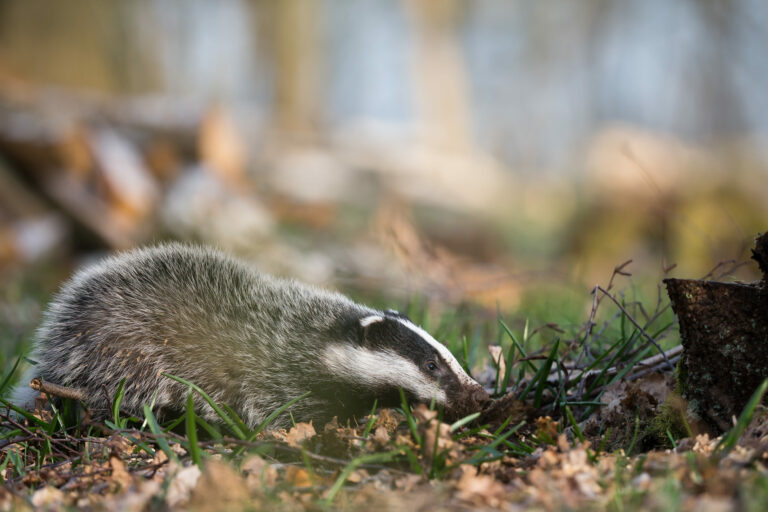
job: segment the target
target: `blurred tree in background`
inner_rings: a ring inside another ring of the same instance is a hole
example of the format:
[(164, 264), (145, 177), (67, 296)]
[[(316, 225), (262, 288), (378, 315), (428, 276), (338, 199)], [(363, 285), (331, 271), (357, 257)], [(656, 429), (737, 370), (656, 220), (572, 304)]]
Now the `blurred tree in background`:
[(632, 257), (635, 271), (656, 275), (663, 263), (679, 263), (679, 272), (700, 276), (722, 260), (742, 260), (767, 216), (768, 52), (768, 5), (759, 1), (638, 0), (619, 3), (598, 0), (579, 2), (377, 0), (75, 1), (7, 0), (0, 5), (0, 263), (5, 270), (87, 250), (121, 248), (170, 237), (214, 243), (255, 259), (266, 269), (312, 281), (401, 296), (416, 292), (454, 302), (474, 298), (486, 305), (514, 307), (526, 289), (551, 281), (591, 282), (605, 278), (613, 266)]

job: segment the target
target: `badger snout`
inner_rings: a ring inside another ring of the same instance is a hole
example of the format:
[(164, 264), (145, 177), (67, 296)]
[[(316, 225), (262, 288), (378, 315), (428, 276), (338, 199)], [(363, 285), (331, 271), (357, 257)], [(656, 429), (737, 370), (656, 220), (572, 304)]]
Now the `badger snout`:
[(478, 385), (469, 389), (465, 400), (467, 411), (465, 415), (480, 411), (484, 408), (484, 407), (491, 399), (490, 395), (483, 387), (478, 384)]
[(481, 408), (489, 402), (491, 398), (488, 392), (483, 388), (481, 387), (472, 392), (472, 400)]
[(453, 421), (460, 419), (476, 412), (482, 411), (484, 407), (491, 399), (487, 391), (478, 384), (463, 389), (454, 400), (449, 403), (449, 407), (446, 407), (446, 419)]

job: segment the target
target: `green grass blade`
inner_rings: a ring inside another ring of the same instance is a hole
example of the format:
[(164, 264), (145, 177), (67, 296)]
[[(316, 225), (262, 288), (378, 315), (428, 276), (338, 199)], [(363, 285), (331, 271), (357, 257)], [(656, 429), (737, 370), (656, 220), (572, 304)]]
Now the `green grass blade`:
[(548, 383), (548, 379), (551, 367), (557, 355), (560, 339), (556, 338), (551, 351), (544, 363), (539, 370), (540, 374), (538, 377), (539, 381), (534, 400), (534, 407), (540, 407), (543, 394), (543, 392)]
[(497, 436), (508, 426), (512, 419), (512, 417), (510, 414), (505, 420), (493, 433), (493, 437)]
[[(638, 353), (632, 360), (609, 381), (608, 386), (624, 378), (624, 376), (632, 370), (635, 366), (639, 362), (646, 357), (653, 347), (649, 346), (643, 350)], [(600, 396), (603, 394), (601, 392)]]
[[(626, 325), (627, 321), (626, 314), (621, 310), (619, 321), (620, 327), (620, 331), (621, 339), (626, 339)], [(626, 310), (626, 302), (622, 296), (622, 305)]]
[(1, 476), (6, 473), (5, 472), (7, 466), (10, 461), (10, 457), (6, 457), (4, 461), (0, 464), (0, 485), (4, 485), (6, 484), (5, 479)]
[(200, 426), (214, 439), (218, 441), (222, 440), (223, 438), (222, 434), (216, 426), (209, 423), (202, 418), (197, 414), (195, 415), (196, 424)]
[(356, 470), (360, 465), (365, 464), (380, 463), (387, 462), (396, 456), (402, 454), (399, 449), (394, 451), (375, 454), (363, 455), (351, 461), (342, 471), (332, 486), (323, 502), (325, 506), (330, 506), (338, 493), (352, 472)]
[[(149, 406), (151, 410), (154, 410), (155, 405), (158, 394), (159, 389), (155, 389), (153, 395), (152, 399), (150, 402)], [(141, 432), (142, 431), (146, 428), (147, 425), (146, 418), (142, 423), (140, 427)]]
[[(510, 338), (513, 344), (517, 350), (520, 354), (522, 359), (528, 358), (527, 353), (523, 347), (519, 342), (514, 334), (511, 330), (503, 320), (499, 319), (498, 321), (505, 332)], [(537, 368), (529, 359), (523, 363), (530, 367), (532, 371), (536, 372)], [(509, 364), (513, 364), (510, 361)]]
[(604, 389), (600, 391), (594, 399), (596, 405), (587, 407), (582, 415), (582, 419), (585, 419), (591, 415), (595, 407), (602, 405), (599, 401), (606, 389), (612, 384), (622, 379), (627, 373), (631, 371), (638, 362), (642, 360), (653, 347), (652, 346), (648, 346), (641, 351), (620, 371), (607, 383)]
[(640, 426), (640, 422), (639, 415), (635, 414), (635, 425), (632, 438), (626, 452), (627, 456), (630, 456), (634, 447), (638, 434)]
[(190, 381), (164, 372), (162, 375), (190, 387), (200, 394), (203, 398), (213, 409), (221, 419), (232, 431), (239, 439), (246, 440), (248, 436), (243, 432), (237, 424), (222, 408), (218, 406), (208, 394), (198, 386)]
[(64, 424), (63, 419), (57, 407), (51, 402), (49, 402), (49, 406), (50, 406), (52, 410), (54, 415), (47, 433), (50, 435), (54, 433), (57, 422), (62, 431), (65, 431), (66, 428)]
[(727, 454), (736, 444), (743, 433), (749, 424), (751, 420), (756, 408), (761, 401), (768, 388), (768, 379), (765, 379), (757, 388), (753, 393), (747, 404), (742, 411), (738, 419), (736, 424), (720, 441), (716, 447), (714, 452), (720, 456)]
[(495, 377), (493, 383), (493, 396), (498, 396), (501, 383), (503, 377), (500, 371), (501, 366), (501, 362), (504, 356), (500, 353), (498, 358), (491, 357), (491, 363), (495, 372)]
[[(127, 439), (132, 443), (137, 446), (141, 449), (145, 451), (150, 457), (155, 457), (155, 450), (146, 443), (135, 437), (125, 432), (120, 434)], [(86, 454), (89, 452), (85, 452)]]
[(10, 439), (14, 437), (23, 433), (24, 433), (24, 431), (20, 429), (14, 429), (12, 430), (0, 432), (0, 439)]
[(481, 412), (476, 412), (458, 420), (450, 425), (450, 431), (453, 432), (457, 430), (463, 426), (473, 421), (478, 418), (481, 414)]
[(145, 417), (150, 430), (155, 436), (155, 441), (168, 458), (178, 463), (178, 459), (175, 453), (170, 447), (165, 437), (165, 434), (160, 427), (149, 405), (145, 404), (143, 407)]
[[(586, 375), (598, 365), (607, 357), (610, 355), (617, 355), (614, 351), (619, 345), (626, 344), (627, 340), (619, 339), (614, 343), (605, 351), (601, 354), (591, 363), (574, 379), (566, 385), (568, 388), (577, 386), (585, 375)], [(601, 374), (607, 369), (611, 365), (606, 365)], [(596, 380), (599, 380), (599, 376)]]
[(584, 436), (570, 408), (566, 404), (565, 410), (567, 417), (570, 423), (573, 428), (575, 434), (579, 441), (583, 443), (585, 440)]
[(482, 436), (483, 431), (491, 427), (487, 424), (483, 424), (472, 428), (466, 431), (460, 432), (453, 436), (454, 442), (463, 438), (468, 438), (477, 435)]
[(554, 353), (557, 348), (559, 343), (556, 342), (546, 361), (537, 369), (533, 377), (529, 382), (521, 394), (519, 398), (521, 401), (525, 399), (529, 392), (536, 386), (538, 390), (542, 385), (542, 379), (545, 386), (549, 373), (549, 368), (551, 368), (551, 363), (554, 357)]
[(419, 435), (416, 421), (411, 412), (410, 407), (406, 399), (405, 394), (402, 388), (399, 389), (401, 400), (401, 405), (407, 421), (410, 430), (415, 441), (417, 445), (421, 446), (422, 444), (420, 435)]
[(193, 462), (195, 464), (202, 469), (202, 460), (201, 451), (198, 442), (194, 408), (194, 399), (192, 390), (190, 387), (188, 394), (185, 415), (185, 423), (187, 440), (189, 445), (189, 452)]
[(475, 465), (483, 462), (487, 462), (488, 457), (497, 458), (504, 455), (497, 450), (497, 447), (505, 441), (509, 437), (518, 431), (526, 422), (522, 421), (513, 428), (501, 435), (496, 437), (492, 442), (487, 445), (481, 447), (478, 451), (488, 455), (488, 456), (479, 454), (468, 459), (457, 463), (451, 466), (451, 468), (461, 464), (466, 464)]
[(375, 399), (371, 411), (370, 415), (362, 436), (366, 440), (369, 435), (375, 421), (375, 413), (377, 406), (377, 399)]
[(509, 386), (509, 381), (511, 376), (514, 359), (515, 345), (511, 343), (507, 355), (505, 372), (503, 378), (500, 390), (500, 394), (506, 394), (507, 390)]
[(463, 364), (463, 368), (468, 374), (470, 373), (469, 362), (469, 343), (466, 335), (464, 335), (462, 339)]
[(401, 452), (405, 454), (408, 460), (411, 470), (414, 474), (423, 475), (423, 470), (419, 462), (418, 456), (413, 451), (410, 446), (402, 445), (397, 447)]
[(120, 406), (122, 402), (125, 392), (125, 386), (126, 378), (124, 377), (120, 382), (117, 389), (115, 396), (113, 400), (112, 407), (113, 420), (116, 425), (121, 429), (125, 427), (124, 421), (120, 419)]
[(273, 421), (282, 413), (291, 406), (300, 400), (304, 399), (312, 393), (309, 391), (291, 400), (273, 412), (252, 432), (248, 438), (249, 442), (253, 441), (260, 432), (265, 428)]
[(40, 427), (47, 428), (50, 424), (33, 415), (32, 413), (16, 405), (9, 402), (5, 398), (0, 397), (0, 403), (9, 408), (18, 414), (22, 415), (26, 419)]
[(672, 448), (673, 450), (677, 450), (677, 443), (672, 434), (669, 428), (666, 429), (666, 434), (671, 443)]
[(233, 409), (227, 404), (223, 402), (222, 407), (232, 419), (244, 433), (250, 433), (250, 430), (234, 409)]
[(5, 377), (0, 385), (0, 395), (2, 395), (10, 382), (22, 359), (22, 356), (18, 356), (13, 366), (10, 371)]
[[(183, 415), (179, 417), (172, 420), (166, 424), (165, 423), (162, 427), (164, 432), (168, 432), (173, 430), (175, 428), (180, 424), (185, 421), (185, 415)], [(150, 408), (152, 408), (151, 405)]]
[(613, 367), (616, 360), (618, 360), (632, 342), (633, 338), (631, 335), (630, 338), (621, 343), (619, 348), (613, 355), (597, 376), (592, 382), (587, 389), (585, 396), (589, 396), (595, 388), (599, 386), (603, 381), (606, 372), (609, 368)]
[(651, 333), (651, 337), (655, 339), (658, 339), (661, 334), (663, 333), (673, 325), (674, 325), (674, 321), (670, 321), (662, 326), (662, 327), (658, 329), (655, 332)]

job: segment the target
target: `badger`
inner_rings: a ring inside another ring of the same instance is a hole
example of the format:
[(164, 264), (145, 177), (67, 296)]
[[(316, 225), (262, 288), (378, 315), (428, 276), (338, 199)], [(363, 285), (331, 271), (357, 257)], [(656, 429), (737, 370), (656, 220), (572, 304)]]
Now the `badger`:
[[(13, 400), (28, 407), (37, 393), (25, 386), (31, 377), (82, 390), (85, 404), (91, 411), (106, 411), (121, 381), (125, 379), (121, 409), (139, 416), (145, 404), (154, 403), (155, 414), (164, 419), (185, 409), (189, 387), (166, 376), (170, 374), (197, 384), (218, 404), (228, 404), (251, 429), (280, 407), (309, 390), (310, 394), (289, 407), (294, 420), (322, 422), (334, 418), (350, 418), (368, 413), (375, 399), (383, 407), (400, 405), (402, 389), (409, 402), (433, 403), (443, 408), (445, 419), (455, 419), (479, 410), (490, 399), (484, 388), (469, 376), (446, 347), (398, 311), (371, 309), (337, 293), (261, 273), (252, 265), (211, 248), (173, 243), (119, 253), (76, 273), (53, 298), (38, 329), (32, 358), (37, 361), (16, 389)], [(221, 419), (205, 400), (195, 392), (194, 407), (202, 418), (215, 422)], [(283, 413), (272, 423), (271, 428), (288, 427), (291, 418)]]

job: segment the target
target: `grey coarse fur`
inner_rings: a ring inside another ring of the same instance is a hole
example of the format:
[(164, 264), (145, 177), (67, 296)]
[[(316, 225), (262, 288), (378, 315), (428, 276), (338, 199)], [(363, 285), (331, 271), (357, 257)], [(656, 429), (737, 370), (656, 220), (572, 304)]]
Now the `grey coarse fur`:
[[(37, 335), (33, 359), (39, 362), (25, 374), (12, 399), (28, 406), (37, 393), (26, 387), (31, 377), (39, 376), (48, 381), (85, 390), (88, 409), (105, 414), (122, 378), (126, 379), (122, 409), (138, 415), (155, 395), (155, 412), (162, 418), (183, 410), (189, 388), (162, 375), (163, 371), (196, 383), (219, 404), (226, 403), (239, 413), (248, 427), (254, 427), (275, 409), (309, 390), (313, 393), (290, 408), (296, 421), (313, 419), (320, 422), (336, 415), (362, 414), (384, 390), (369, 390), (345, 381), (344, 375), (334, 375), (320, 362), (327, 342), (353, 343), (362, 317), (387, 314), (355, 303), (343, 295), (262, 274), (248, 264), (212, 249), (178, 244), (168, 244), (119, 254), (76, 273), (51, 302)], [(195, 393), (195, 409), (208, 421), (218, 421), (218, 415)], [(287, 414), (281, 415), (271, 427), (285, 427), (291, 423)], [(386, 389), (390, 401), (399, 396)]]

